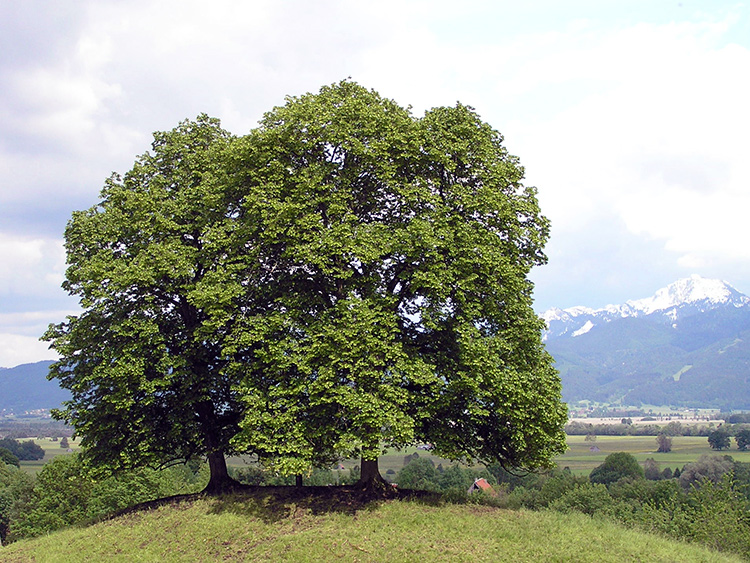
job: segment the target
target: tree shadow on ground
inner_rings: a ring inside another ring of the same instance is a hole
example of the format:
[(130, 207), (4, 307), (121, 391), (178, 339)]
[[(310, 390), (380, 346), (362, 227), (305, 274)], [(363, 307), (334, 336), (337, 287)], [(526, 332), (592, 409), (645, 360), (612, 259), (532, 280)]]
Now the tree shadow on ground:
[(387, 500), (410, 500), (428, 504), (439, 504), (441, 499), (440, 494), (424, 491), (392, 489), (383, 491), (365, 491), (349, 486), (308, 486), (304, 487), (284, 486), (258, 486), (219, 497), (212, 511), (216, 513), (229, 512), (257, 518), (269, 523), (289, 518), (299, 511), (313, 514), (340, 513), (353, 515), (362, 510), (372, 510)]
[(201, 499), (208, 499), (212, 501), (210, 512), (215, 514), (230, 513), (259, 519), (269, 524), (292, 517), (299, 512), (315, 514), (338, 513), (353, 515), (362, 510), (371, 510), (390, 500), (408, 500), (430, 505), (438, 505), (443, 501), (439, 493), (418, 490), (390, 489), (376, 491), (364, 490), (349, 486), (252, 486), (244, 485), (222, 495), (208, 495), (201, 493), (174, 496), (143, 503), (119, 512), (114, 516), (167, 506), (179, 507)]

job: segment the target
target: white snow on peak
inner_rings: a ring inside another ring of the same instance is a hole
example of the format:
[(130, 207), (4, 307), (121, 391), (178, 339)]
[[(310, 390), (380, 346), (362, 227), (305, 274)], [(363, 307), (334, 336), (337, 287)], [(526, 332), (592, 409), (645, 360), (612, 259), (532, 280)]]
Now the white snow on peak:
[[(715, 304), (728, 302), (732, 300), (733, 295), (740, 295), (724, 281), (704, 278), (694, 274), (689, 278), (681, 279), (668, 286), (657, 291), (654, 296), (644, 299), (629, 301), (625, 304), (638, 311), (648, 314), (658, 311), (666, 310), (684, 304), (705, 301)], [(750, 302), (746, 296), (743, 301)]]
[(553, 307), (543, 312), (541, 316), (548, 324), (553, 321), (559, 320), (562, 321), (568, 321), (578, 316), (593, 314), (595, 310), (585, 307), (576, 307), (568, 308), (563, 310), (558, 308)]
[(592, 320), (588, 320), (581, 328), (572, 333), (572, 336), (575, 337), (579, 336), (588, 332), (595, 326), (591, 321)]
[[(731, 303), (737, 307), (750, 305), (750, 298), (740, 293), (729, 284), (721, 280), (704, 278), (698, 275), (693, 275), (688, 278), (681, 279), (658, 291), (652, 296), (648, 298), (628, 301), (622, 305), (609, 305), (600, 309), (593, 309), (581, 306), (564, 309), (554, 308), (544, 312), (542, 316), (549, 326), (551, 321), (560, 321), (567, 322), (581, 316), (595, 316), (606, 322), (618, 317), (629, 317), (653, 313), (659, 311), (664, 311), (687, 304), (706, 302), (713, 304)], [(676, 320), (677, 312), (673, 311), (669, 316)], [(577, 332), (582, 330), (588, 325), (584, 324)]]

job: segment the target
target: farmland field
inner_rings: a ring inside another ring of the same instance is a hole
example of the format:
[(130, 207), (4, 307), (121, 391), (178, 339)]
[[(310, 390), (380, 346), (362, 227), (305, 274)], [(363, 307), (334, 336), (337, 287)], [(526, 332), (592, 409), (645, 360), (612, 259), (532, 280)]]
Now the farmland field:
[[(669, 467), (673, 470), (697, 459), (703, 454), (716, 455), (731, 455), (735, 461), (750, 462), (750, 451), (741, 452), (737, 450), (732, 439), (732, 449), (719, 452), (711, 449), (706, 437), (688, 436), (677, 436), (672, 438), (672, 451), (668, 453), (657, 453), (656, 437), (650, 436), (598, 436), (595, 441), (585, 441), (586, 436), (567, 436), (568, 451), (555, 459), (560, 468), (568, 466), (574, 474), (587, 474), (594, 468), (602, 463), (607, 455), (617, 452), (626, 452), (631, 454), (641, 463), (648, 458), (653, 458), (662, 470)], [(591, 451), (593, 447), (599, 451)]]
[[(31, 440), (45, 451), (45, 457), (41, 460), (25, 461), (21, 461), (21, 469), (27, 473), (34, 475), (39, 472), (44, 465), (56, 457), (68, 453), (67, 449), (61, 448), (59, 440), (54, 442), (51, 438), (39, 438)], [(69, 437), (69, 448), (76, 452), (79, 448), (79, 442)], [(19, 441), (27, 441), (27, 439), (22, 439)]]

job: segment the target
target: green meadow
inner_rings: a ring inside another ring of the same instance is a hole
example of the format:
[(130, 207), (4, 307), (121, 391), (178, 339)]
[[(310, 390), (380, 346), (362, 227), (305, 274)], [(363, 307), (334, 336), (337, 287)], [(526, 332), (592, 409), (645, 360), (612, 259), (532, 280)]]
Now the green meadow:
[[(34, 475), (39, 472), (44, 465), (59, 455), (64, 455), (68, 453), (68, 449), (76, 451), (80, 448), (79, 441), (69, 438), (69, 448), (61, 448), (60, 444), (60, 440), (54, 441), (50, 438), (39, 438), (31, 440), (45, 451), (45, 457), (39, 460), (23, 461), (20, 463), (21, 469), (30, 474)], [(27, 441), (27, 439), (22, 439), (19, 441)]]
[(597, 562), (645, 561), (656, 562), (724, 562), (741, 561), (739, 557), (715, 552), (706, 548), (632, 530), (578, 513), (516, 511), (473, 505), (433, 504), (415, 501), (391, 501), (354, 506), (343, 503), (320, 509), (314, 499), (273, 497), (260, 493), (204, 498), (133, 512), (87, 527), (74, 527), (31, 540), (23, 540), (0, 549), (0, 560), (6, 563), (101, 561), (125, 562), (144, 561), (174, 562), (191, 561), (337, 561), (392, 562), (449, 561), (453, 562), (512, 561), (516, 563), (548, 561)]
[(626, 452), (631, 454), (641, 463), (648, 458), (653, 458), (659, 465), (662, 470), (669, 467), (673, 470), (696, 460), (702, 455), (731, 455), (735, 461), (750, 462), (750, 451), (738, 451), (732, 440), (732, 449), (717, 451), (710, 448), (706, 437), (690, 436), (677, 436), (672, 438), (672, 451), (668, 453), (657, 453), (656, 437), (650, 436), (598, 436), (595, 441), (586, 441), (584, 436), (567, 436), (568, 451), (554, 460), (560, 468), (569, 467), (574, 474), (585, 475), (603, 462), (607, 455), (617, 452)]

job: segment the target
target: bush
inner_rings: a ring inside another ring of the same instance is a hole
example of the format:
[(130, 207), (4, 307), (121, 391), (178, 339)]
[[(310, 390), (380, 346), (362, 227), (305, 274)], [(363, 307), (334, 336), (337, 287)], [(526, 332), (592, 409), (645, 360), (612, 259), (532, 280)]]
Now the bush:
[(589, 478), (592, 483), (598, 483), (607, 485), (625, 477), (636, 478), (644, 478), (644, 470), (638, 463), (634, 456), (625, 452), (619, 452), (617, 453), (609, 454), (601, 465), (592, 470)]
[(705, 478), (689, 491), (686, 497), (672, 499), (665, 508), (648, 504), (644, 506), (639, 526), (645, 530), (700, 543), (721, 551), (736, 553), (750, 559), (750, 513), (747, 501), (736, 489), (730, 475), (725, 474), (717, 484)]
[(8, 466), (0, 465), (0, 545), (4, 544), (7, 540), (11, 524), (26, 507), (31, 496), (33, 488), (33, 480), (25, 473), (17, 470)]
[(734, 463), (730, 456), (702, 455), (696, 462), (690, 463), (685, 465), (679, 477), (679, 482), (682, 487), (687, 490), (692, 486), (703, 480), (709, 480), (717, 484), (727, 472), (728, 473), (734, 469)]
[(550, 503), (550, 508), (563, 512), (569, 512), (573, 510), (590, 515), (604, 512), (613, 506), (614, 502), (605, 485), (593, 483), (578, 483), (560, 497)]
[(41, 535), (73, 524), (90, 521), (133, 505), (182, 492), (196, 492), (197, 487), (187, 487), (180, 479), (180, 472), (172, 469), (158, 471), (146, 468), (122, 472), (102, 480), (92, 479), (81, 462), (77, 453), (57, 457), (43, 467), (39, 473), (26, 509), (19, 514), (17, 519), (11, 521), (10, 536), (13, 540)]
[(242, 484), (256, 486), (264, 484), (265, 478), (266, 476), (264, 471), (258, 466), (247, 466), (239, 468), (230, 468), (230, 476)]
[(426, 458), (419, 459), (414, 459), (399, 472), (397, 482), (399, 488), (436, 491), (441, 490), (438, 482), (439, 476), (432, 461)]

